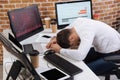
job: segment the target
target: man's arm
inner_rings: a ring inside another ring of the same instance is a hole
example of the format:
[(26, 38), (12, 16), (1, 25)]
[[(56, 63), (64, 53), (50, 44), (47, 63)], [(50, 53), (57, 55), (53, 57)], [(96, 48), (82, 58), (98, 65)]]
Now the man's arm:
[(52, 44), (56, 44), (57, 43), (56, 38), (56, 36), (55, 36), (51, 38), (50, 42), (48, 42), (48, 45), (47, 43), (46, 47), (48, 50), (50, 48)]
[(84, 34), (81, 34), (81, 41), (79, 46), (78, 49), (63, 49), (65, 48), (60, 49), (60, 54), (65, 55), (63, 56), (70, 57), (72, 59), (80, 61), (85, 59), (89, 51), (92, 46), (93, 41), (94, 37), (94, 32), (89, 32), (91, 33), (87, 32), (84, 31)]

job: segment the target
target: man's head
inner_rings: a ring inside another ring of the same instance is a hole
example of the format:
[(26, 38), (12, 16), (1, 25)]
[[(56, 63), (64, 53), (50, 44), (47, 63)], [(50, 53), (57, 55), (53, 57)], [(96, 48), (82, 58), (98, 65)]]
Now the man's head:
[(60, 31), (57, 35), (56, 40), (57, 38), (57, 43), (63, 48), (70, 48), (72, 46), (76, 46), (77, 44), (77, 47), (80, 40), (74, 28), (70, 29), (64, 29)]
[(56, 40), (57, 38), (57, 43), (63, 48), (69, 48), (70, 46), (69, 37), (71, 33), (71, 30), (69, 29), (63, 29), (65, 30), (61, 30), (57, 35)]

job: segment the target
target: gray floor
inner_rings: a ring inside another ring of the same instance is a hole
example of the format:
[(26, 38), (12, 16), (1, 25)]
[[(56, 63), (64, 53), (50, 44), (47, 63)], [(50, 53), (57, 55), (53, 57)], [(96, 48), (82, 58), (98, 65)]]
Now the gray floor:
[[(115, 75), (111, 75), (110, 80), (120, 80), (120, 79), (118, 79)], [(105, 78), (101, 76), (99, 76), (100, 80), (105, 80)]]
[(3, 67), (4, 66), (0, 65), (0, 80), (3, 80)]

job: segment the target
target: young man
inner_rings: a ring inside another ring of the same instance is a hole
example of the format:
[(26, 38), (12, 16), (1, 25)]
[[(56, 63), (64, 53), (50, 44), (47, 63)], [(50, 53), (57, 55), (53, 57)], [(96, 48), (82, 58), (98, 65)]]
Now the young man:
[[(78, 61), (84, 60), (91, 69), (97, 74), (101, 74), (108, 70), (112, 69), (114, 66), (114, 64), (113, 63), (104, 61), (102, 57), (109, 55), (109, 54), (120, 53), (120, 34), (118, 32), (108, 25), (102, 22), (89, 19), (83, 18), (78, 18), (71, 24), (67, 27), (69, 29), (65, 29), (61, 31), (57, 34), (56, 38), (54, 38), (48, 43), (46, 47), (56, 51), (56, 52), (68, 57), (69, 57), (75, 60), (80, 60)], [(92, 48), (92, 50), (89, 50), (93, 47), (95, 50), (95, 52)]]

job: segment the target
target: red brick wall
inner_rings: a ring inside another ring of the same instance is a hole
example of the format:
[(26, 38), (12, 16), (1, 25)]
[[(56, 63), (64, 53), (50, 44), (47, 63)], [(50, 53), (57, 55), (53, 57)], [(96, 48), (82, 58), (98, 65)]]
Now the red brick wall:
[(104, 22), (110, 25), (115, 28), (116, 28), (120, 25), (118, 25), (119, 23), (118, 22), (120, 19), (120, 0), (92, 0), (93, 2), (93, 11), (94, 13), (99, 15), (99, 20)]
[[(55, 9), (54, 5), (55, 7), (54, 3), (56, 2), (67, 1), (73, 1), (71, 0), (0, 0), (0, 32), (1, 32), (5, 29), (11, 28), (10, 27), (9, 22), (7, 14), (7, 11), (12, 10), (18, 8), (26, 7), (27, 6), (34, 4), (38, 4), (39, 10), (41, 14), (41, 18), (43, 19), (44, 17), (49, 16), (52, 18), (55, 18)], [(120, 24), (120, 0), (92, 0), (93, 10), (93, 14), (97, 14), (99, 16), (98, 19), (99, 20), (104, 22), (112, 26), (112, 27), (117, 28)], [(2, 61), (2, 52), (1, 43), (0, 46), (0, 64)]]

